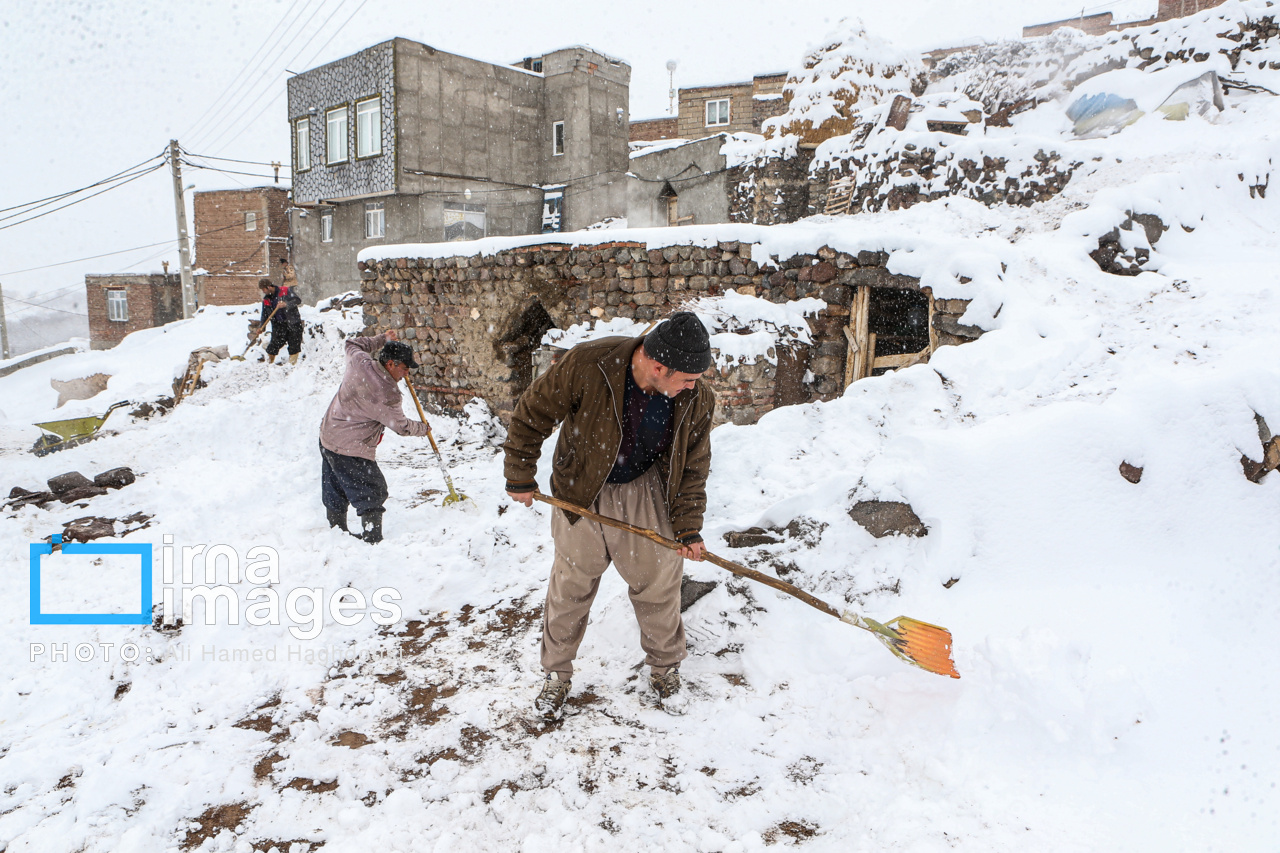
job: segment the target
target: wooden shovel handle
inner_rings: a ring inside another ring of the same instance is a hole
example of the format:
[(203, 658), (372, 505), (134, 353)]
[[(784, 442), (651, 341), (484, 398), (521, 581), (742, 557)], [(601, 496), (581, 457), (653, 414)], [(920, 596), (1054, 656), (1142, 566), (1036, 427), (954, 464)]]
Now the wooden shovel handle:
[(405, 384), (409, 391), (410, 395), (414, 402), (421, 421), (427, 429), (427, 436), (434, 452), (439, 456), (439, 450), (434, 439), (429, 423), (426, 418), (424, 411), (413, 386), (406, 376)]
[[(834, 607), (791, 584), (721, 557), (708, 551), (704, 553), (704, 558), (715, 565), (736, 575), (753, 580), (788, 594), (825, 613), (840, 619), (841, 615)], [(662, 536), (655, 531), (635, 526), (619, 520), (598, 514), (563, 500), (534, 491), (534, 499), (584, 517), (596, 522), (644, 537), (668, 549), (677, 551), (683, 547), (680, 543)]]

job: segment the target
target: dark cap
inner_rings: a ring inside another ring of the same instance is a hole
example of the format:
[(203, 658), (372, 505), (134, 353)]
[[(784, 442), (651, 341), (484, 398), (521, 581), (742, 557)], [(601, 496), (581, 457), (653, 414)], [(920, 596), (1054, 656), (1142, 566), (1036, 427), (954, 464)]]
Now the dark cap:
[(710, 366), (712, 358), (708, 331), (699, 318), (692, 312), (677, 312), (658, 325), (645, 337), (643, 347), (649, 356), (670, 369), (683, 373), (700, 374)]
[(390, 361), (397, 361), (412, 369), (416, 369), (420, 366), (414, 359), (413, 350), (405, 343), (398, 341), (390, 341), (385, 344), (378, 355), (378, 362), (383, 363)]

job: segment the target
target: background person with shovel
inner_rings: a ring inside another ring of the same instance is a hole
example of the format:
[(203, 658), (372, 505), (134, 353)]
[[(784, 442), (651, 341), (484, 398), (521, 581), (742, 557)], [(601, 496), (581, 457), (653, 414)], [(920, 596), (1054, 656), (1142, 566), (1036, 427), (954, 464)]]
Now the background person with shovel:
[(348, 506), (354, 505), (362, 523), (360, 538), (369, 543), (382, 541), (382, 522), (388, 491), (386, 480), (376, 462), (376, 450), (386, 427), (401, 435), (425, 436), (430, 433), (426, 423), (410, 421), (402, 411), (399, 384), (418, 364), (409, 345), (398, 341), (394, 329), (381, 336), (348, 338), (345, 345), (346, 367), (342, 382), (321, 423), (319, 442), (322, 459), (322, 498), (330, 526), (346, 531)]
[(534, 708), (546, 718), (558, 718), (569, 690), (573, 665), (601, 577), (611, 562), (627, 583), (651, 674), (650, 683), (666, 710), (678, 712), (683, 701), (678, 665), (686, 657), (685, 634), (679, 608), (683, 558), (701, 560), (705, 548), (700, 534), (706, 502), (705, 485), (710, 466), (710, 434), (715, 403), (711, 387), (699, 377), (712, 363), (708, 332), (696, 315), (680, 311), (640, 338), (612, 337), (575, 346), (523, 393), (514, 410), (504, 450), (507, 491), (512, 499), (531, 507), (536, 489), (535, 474), (543, 442), (561, 424), (551, 477), (553, 495), (570, 503), (659, 533), (681, 544), (679, 552), (559, 509), (551, 510), (555, 553), (544, 610), (541, 661), (546, 677)]
[(271, 327), (271, 338), (266, 347), (269, 363), (273, 363), (281, 349), (288, 345), (290, 364), (296, 364), (302, 346), (303, 324), (298, 307), (302, 300), (294, 291), (296, 278), (291, 265), (284, 261), (285, 286), (277, 286), (268, 278), (260, 278), (259, 289), (263, 294), (261, 318), (257, 328), (259, 335), (269, 320)]

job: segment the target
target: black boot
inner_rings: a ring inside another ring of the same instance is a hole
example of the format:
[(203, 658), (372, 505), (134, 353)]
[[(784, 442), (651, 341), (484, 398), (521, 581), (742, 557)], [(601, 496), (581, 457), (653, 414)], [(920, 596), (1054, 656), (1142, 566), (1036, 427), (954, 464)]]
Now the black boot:
[(371, 510), (361, 515), (362, 527), (362, 534), (360, 538), (371, 544), (381, 542), (383, 538), (382, 527), (383, 510)]
[(347, 512), (344, 510), (339, 512), (331, 509), (326, 509), (326, 515), (330, 528), (337, 528), (345, 532), (349, 532), (347, 521)]

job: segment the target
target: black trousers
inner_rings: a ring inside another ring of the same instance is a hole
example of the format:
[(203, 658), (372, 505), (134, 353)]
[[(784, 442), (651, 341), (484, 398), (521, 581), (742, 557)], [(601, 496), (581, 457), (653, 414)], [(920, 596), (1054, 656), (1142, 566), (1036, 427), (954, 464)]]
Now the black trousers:
[(322, 461), (322, 501), (327, 511), (345, 514), (349, 505), (354, 505), (359, 516), (371, 512), (382, 512), (388, 495), (388, 485), (376, 461), (334, 453), (320, 445)]
[(303, 324), (291, 324), (277, 323), (273, 321), (271, 325), (271, 337), (266, 349), (267, 354), (274, 356), (278, 353), (287, 345), (290, 355), (300, 353), (302, 344), (303, 330)]

